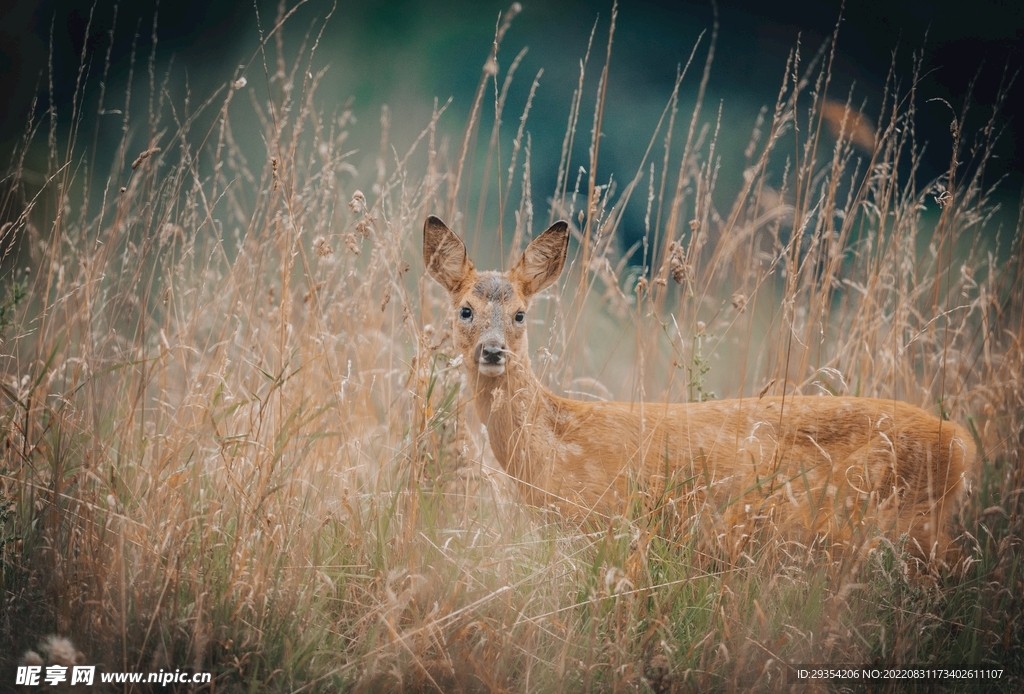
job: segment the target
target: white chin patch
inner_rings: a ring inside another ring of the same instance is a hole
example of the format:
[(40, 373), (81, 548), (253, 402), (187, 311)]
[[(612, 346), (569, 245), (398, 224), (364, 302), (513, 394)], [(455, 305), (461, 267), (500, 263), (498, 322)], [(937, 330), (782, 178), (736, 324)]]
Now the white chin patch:
[(478, 363), (478, 370), (481, 375), (491, 377), (501, 376), (505, 370), (505, 364)]

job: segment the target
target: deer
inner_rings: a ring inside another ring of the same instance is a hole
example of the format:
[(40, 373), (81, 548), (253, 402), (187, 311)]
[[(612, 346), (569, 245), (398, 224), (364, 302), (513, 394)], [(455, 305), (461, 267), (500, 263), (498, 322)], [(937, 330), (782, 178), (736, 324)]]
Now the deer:
[(882, 534), (898, 540), (905, 537), (907, 551), (926, 564), (960, 556), (951, 535), (951, 524), (977, 456), (975, 444), (964, 428), (903, 401), (839, 395), (808, 396), (789, 394), (685, 403), (586, 401), (562, 397), (545, 388), (531, 367), (526, 320), (533, 298), (557, 281), (566, 262), (570, 235), (568, 223), (559, 221), (531, 241), (508, 271), (476, 271), (461, 240), (438, 216), (427, 216), (423, 229), (423, 255), (427, 274), (446, 290), (451, 300), (453, 348), (464, 366), (468, 391), (497, 463), (515, 482), (524, 501), (532, 506), (554, 506), (573, 518), (619, 513), (636, 491), (664, 506), (685, 498), (690, 505), (710, 506), (722, 527), (743, 536), (765, 518), (790, 536), (829, 538), (847, 545)]

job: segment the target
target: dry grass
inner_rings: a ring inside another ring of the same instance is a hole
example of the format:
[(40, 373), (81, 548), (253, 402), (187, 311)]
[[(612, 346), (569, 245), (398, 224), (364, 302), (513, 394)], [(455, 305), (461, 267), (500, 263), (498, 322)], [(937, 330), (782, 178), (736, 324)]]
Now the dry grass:
[[(811, 61), (794, 52), (774, 107), (766, 110), (742, 163), (717, 158), (718, 119), (697, 109), (684, 129), (674, 93), (641, 167), (610, 180), (575, 174), (591, 92), (574, 94), (557, 192), (532, 199), (528, 129), (509, 144), (494, 134), (486, 151), (473, 150), (488, 93), (505, 109), (504, 75), (484, 64), (477, 106), (456, 142), (449, 142), (442, 108), (405, 152), (393, 148), (384, 111), (376, 168), (358, 171), (351, 162), (350, 113), (317, 106), (316, 33), (290, 58), (267, 25), (268, 41), (245, 72), (198, 107), (169, 101), (150, 68), (149, 117), (124, 110), (124, 133), (110, 174), (100, 172), (83, 145), (92, 117), (77, 111), (65, 142), (49, 122), (32, 123), (4, 178), (2, 385), (0, 673), (51, 632), (70, 637), (87, 661), (112, 670), (211, 669), (218, 691), (657, 691), (785, 689), (782, 663), (992, 664), (1016, 674), (999, 685), (1015, 691), (1024, 672), (1022, 445), (1024, 441), (1024, 281), (1021, 225), (996, 237), (984, 170), (999, 132), (963, 107), (957, 114), (950, 174), (922, 188), (916, 181), (914, 76), (891, 80), (870, 148), (870, 122), (829, 91), (831, 43)], [(756, 545), (737, 556), (705, 556), (707, 528), (681, 535), (638, 513), (583, 531), (521, 503), (491, 459), (449, 356), (444, 296), (423, 274), (419, 250), (424, 216), (439, 212), (462, 233), (484, 220), (479, 190), (469, 185), (473, 160), (485, 166), (501, 232), (483, 244), (513, 251), (551, 216), (575, 223), (572, 272), (537, 308), (533, 359), (552, 389), (630, 399), (688, 399), (767, 392), (837, 392), (903, 399), (970, 426), (984, 455), (957, 527), (968, 563), (962, 576), (908, 580), (906, 554), (884, 543), (861, 562), (815, 547)], [(645, 240), (628, 261), (617, 246), (625, 204), (646, 206)], [(743, 190), (724, 208), (714, 191), (719, 168), (745, 166)], [(24, 157), (46, 149), (45, 183), (31, 183)], [(584, 168), (595, 172), (600, 153), (592, 134)], [(605, 91), (598, 87), (593, 112), (600, 122)]]

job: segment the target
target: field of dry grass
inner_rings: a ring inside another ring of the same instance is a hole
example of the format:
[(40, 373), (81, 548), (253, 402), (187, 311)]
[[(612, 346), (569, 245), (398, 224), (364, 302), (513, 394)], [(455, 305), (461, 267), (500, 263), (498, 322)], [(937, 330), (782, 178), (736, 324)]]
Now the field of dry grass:
[[(124, 134), (111, 171), (94, 165), (91, 115), (77, 111), (65, 138), (45, 118), (32, 123), (4, 173), (0, 331), (0, 677), (51, 633), (71, 638), (85, 662), (111, 670), (212, 670), (217, 691), (786, 691), (784, 663), (981, 664), (1007, 669), (1001, 682), (958, 682), (955, 691), (1019, 691), (1024, 675), (1024, 382), (1024, 244), (1021, 225), (1000, 229), (985, 168), (999, 134), (988, 114), (951, 107), (955, 143), (948, 174), (923, 186), (916, 178), (914, 75), (892, 75), (882, 110), (866, 119), (830, 89), (831, 48), (793, 57), (740, 162), (720, 159), (715, 109), (681, 113), (674, 91), (639, 169), (604, 173), (596, 131), (605, 105), (602, 87), (565, 95), (571, 109), (557, 191), (531, 189), (528, 103), (506, 104), (503, 64), (483, 55), (478, 102), (466, 124), (450, 123), (442, 105), (412, 144), (392, 145), (387, 110), (376, 142), (350, 142), (351, 111), (320, 107), (315, 32), (297, 54), (285, 55), (269, 26), (265, 50), (218, 93), (173, 104), (151, 73), (148, 112), (123, 110)], [(983, 455), (955, 529), (966, 561), (956, 570), (915, 576), (901, 545), (882, 540), (864, 557), (774, 541), (769, 528), (738, 553), (716, 552), (712, 527), (677, 528), (638, 509), (600, 527), (577, 527), (549, 512), (525, 507), (494, 462), (453, 363), (444, 292), (424, 275), (420, 245), (423, 220), (431, 212), (446, 217), (482, 264), (498, 265), (556, 217), (572, 221), (571, 265), (560, 283), (537, 301), (530, 330), (532, 359), (548, 388), (575, 396), (679, 401), (769, 393), (843, 393), (905, 400), (969, 427)], [(708, 32), (677, 88), (704, 92), (714, 37)], [(646, 206), (643, 243), (624, 254), (619, 244), (626, 204)], [(744, 187), (725, 205), (715, 191), (718, 172), (742, 166)], [(487, 108), (519, 127), (516, 137), (477, 131)], [(584, 71), (606, 70), (604, 38), (596, 35)], [(41, 180), (26, 176), (26, 156), (44, 151)], [(353, 165), (355, 149), (380, 152), (374, 167)], [(587, 160), (567, 156), (590, 138)]]

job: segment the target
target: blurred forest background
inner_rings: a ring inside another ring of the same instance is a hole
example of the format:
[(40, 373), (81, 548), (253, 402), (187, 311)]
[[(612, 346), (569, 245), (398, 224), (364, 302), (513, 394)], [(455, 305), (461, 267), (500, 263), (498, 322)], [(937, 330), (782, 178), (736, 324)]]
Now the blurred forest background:
[[(800, 5), (729, 0), (717, 4), (720, 37), (704, 102), (708, 121), (721, 103), (722, 133), (718, 146), (724, 162), (739, 162), (760, 108), (775, 102), (788, 53), (799, 41), (809, 58), (833, 31), (838, 15), (843, 15), (830, 92), (836, 100), (849, 93), (853, 106), (876, 118), (890, 67), (895, 61), (898, 75), (912, 75), (913, 52), (924, 49), (916, 131), (926, 144), (918, 182), (931, 181), (947, 169), (951, 145), (950, 122), (970, 92), (975, 126), (987, 118), (1000, 86), (1021, 64), (1024, 4), (982, 0), (954, 13), (947, 2), (865, 0), (843, 6), (839, 0)], [(10, 150), (22, 133), (35, 96), (39, 112), (47, 109), (50, 88), (57, 113), (68, 114), (84, 40), (92, 54), (89, 69), (98, 74), (109, 44), (111, 65), (105, 121), (100, 119), (98, 157), (112, 156), (121, 135), (121, 108), (133, 49), (141, 62), (153, 55), (158, 80), (167, 75), (168, 102), (181, 103), (187, 92), (204, 99), (239, 73), (239, 63), (250, 58), (261, 28), (268, 32), (276, 15), (276, 2), (245, 3), (192, 0), (160, 4), (152, 0), (122, 4), (81, 0), (15, 0), (0, 11), (0, 154)], [(509, 4), (502, 1), (341, 0), (327, 23), (316, 61), (330, 68), (319, 96), (323, 105), (350, 106), (357, 120), (350, 130), (354, 143), (379, 140), (381, 105), (390, 107), (394, 147), (403, 152), (429, 120), (435, 98), (452, 105), (438, 127), (456, 139), (467, 118), (498, 16)], [(689, 113), (696, 101), (701, 66), (716, 12), (711, 2), (624, 2), (620, 7), (609, 79), (599, 177), (634, 173), (673, 87), (677, 66), (685, 64), (701, 32), (707, 32), (680, 94), (679, 111)], [(589, 0), (526, 1), (507, 38), (500, 59), (509, 62), (526, 46), (508, 103), (524, 104), (535, 76), (542, 70), (530, 116), (534, 193), (539, 203), (553, 191), (561, 143), (582, 57), (596, 20), (595, 51), (602, 52), (612, 3)], [(1017, 124), (1003, 116), (998, 156), (987, 164), (990, 181), (1007, 176), (997, 193), (1009, 207), (1005, 229), (1011, 229), (1023, 180), (1024, 145)], [(300, 5), (285, 28), (285, 46), (297, 47), (311, 26), (316, 33), (333, 3), (314, 0)], [(620, 241), (626, 249), (639, 238), (645, 202), (638, 197), (626, 212)], [(742, 167), (725, 165), (719, 176), (715, 198), (732, 201), (741, 183)], [(518, 110), (504, 117), (502, 137), (511, 137), (518, 125)], [(45, 170), (43, 140), (38, 141), (38, 162), (27, 161), (27, 168)], [(84, 113), (94, 113), (100, 93), (87, 92)], [(577, 138), (578, 163), (586, 163), (587, 137)], [(262, 68), (255, 59), (244, 74), (262, 80)], [(353, 164), (371, 163), (378, 153), (363, 150)], [(594, 89), (601, 71), (589, 70), (587, 91)], [(489, 108), (484, 108), (482, 133), (489, 130)], [(47, 84), (51, 57), (54, 81)], [(138, 88), (139, 107), (147, 96)]]

